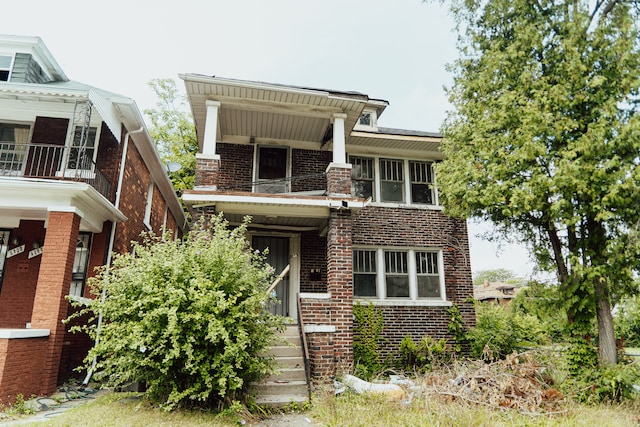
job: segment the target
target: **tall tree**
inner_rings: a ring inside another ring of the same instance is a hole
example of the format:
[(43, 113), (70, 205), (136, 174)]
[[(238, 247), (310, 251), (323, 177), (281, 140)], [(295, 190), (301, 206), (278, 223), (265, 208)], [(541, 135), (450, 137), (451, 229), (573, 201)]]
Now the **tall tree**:
[(611, 311), (612, 299), (633, 291), (633, 275), (639, 271), (640, 139), (640, 72), (639, 1), (479, 0), (451, 0), (451, 9), (458, 25), (460, 58), (450, 67), (454, 74), (454, 84), (447, 92), (454, 107), (443, 127), (445, 160), (438, 167), (438, 181), (448, 213), (458, 216), (473, 216), (492, 221), (502, 235), (518, 235), (529, 244), (539, 266), (556, 271), (566, 303), (568, 317), (574, 337), (586, 336), (592, 318), (597, 317), (600, 363), (616, 363), (616, 349)]
[(183, 190), (194, 188), (196, 157), (198, 146), (194, 124), (187, 107), (186, 97), (179, 92), (175, 81), (171, 79), (154, 79), (149, 82), (149, 86), (153, 89), (158, 99), (155, 109), (146, 109), (145, 113), (151, 121), (149, 132), (156, 143), (156, 147), (164, 163), (171, 162), (180, 164), (182, 169), (170, 173), (170, 178), (175, 189), (179, 196)]

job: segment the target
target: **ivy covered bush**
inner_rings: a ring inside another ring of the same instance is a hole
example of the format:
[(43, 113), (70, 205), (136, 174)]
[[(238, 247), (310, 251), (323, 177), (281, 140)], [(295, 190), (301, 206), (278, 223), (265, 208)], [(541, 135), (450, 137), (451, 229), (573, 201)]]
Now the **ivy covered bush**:
[(145, 235), (143, 244), (135, 244), (134, 254), (116, 255), (110, 269), (103, 268), (96, 277), (89, 281), (96, 296), (79, 314), (90, 313), (96, 320), (100, 312), (104, 316), (98, 331), (95, 322), (83, 328), (99, 341), (86, 358), (87, 369), (96, 357), (97, 363), (94, 378), (105, 381), (110, 386), (123, 386), (135, 381), (146, 382), (148, 396), (166, 406), (226, 404), (243, 397), (249, 384), (272, 372), (272, 360), (258, 356), (268, 345), (276, 330), (282, 329), (284, 318), (270, 314), (264, 308), (268, 301), (266, 290), (273, 277), (273, 269), (266, 265), (262, 254), (251, 250), (245, 236), (248, 220), (241, 226), (231, 230), (221, 217), (214, 217), (208, 222), (200, 222), (183, 241), (174, 241), (168, 236)]

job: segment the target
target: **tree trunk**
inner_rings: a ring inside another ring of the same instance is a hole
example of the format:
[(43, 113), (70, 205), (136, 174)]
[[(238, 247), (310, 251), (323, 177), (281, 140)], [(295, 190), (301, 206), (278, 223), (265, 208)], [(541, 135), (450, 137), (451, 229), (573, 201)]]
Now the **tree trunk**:
[(608, 292), (606, 290), (605, 284), (603, 280), (598, 280), (596, 284), (596, 310), (598, 326), (598, 334), (599, 344), (598, 349), (600, 365), (611, 365), (617, 363), (617, 351), (614, 330), (614, 326)]

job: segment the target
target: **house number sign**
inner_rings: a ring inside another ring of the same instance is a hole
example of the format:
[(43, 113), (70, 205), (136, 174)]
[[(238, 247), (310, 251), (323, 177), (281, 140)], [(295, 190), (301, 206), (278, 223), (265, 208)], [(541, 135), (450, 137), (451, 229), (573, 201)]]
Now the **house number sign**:
[(29, 251), (28, 255), (28, 259), (30, 259), (37, 256), (42, 254), (44, 250), (44, 246), (42, 246), (40, 247)]
[(24, 252), (25, 248), (25, 247), (24, 243), (23, 245), (16, 247), (15, 248), (8, 251), (6, 257), (9, 258)]

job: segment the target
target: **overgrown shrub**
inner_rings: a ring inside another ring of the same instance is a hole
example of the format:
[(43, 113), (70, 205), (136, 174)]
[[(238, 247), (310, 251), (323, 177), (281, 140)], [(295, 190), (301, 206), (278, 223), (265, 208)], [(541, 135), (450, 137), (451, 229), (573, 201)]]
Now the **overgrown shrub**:
[(579, 372), (571, 376), (563, 385), (564, 390), (577, 401), (585, 403), (603, 403), (620, 402), (636, 398), (637, 394), (634, 388), (640, 377), (640, 368), (637, 363), (628, 363), (624, 361), (614, 365), (608, 365), (597, 367), (586, 367)]
[(467, 339), (469, 343), (472, 357), (494, 360), (504, 357), (514, 351), (517, 347), (543, 343), (547, 338), (539, 321), (534, 315), (523, 314), (500, 305), (490, 304), (477, 304), (477, 311), (476, 326), (467, 331)]
[(355, 319), (354, 328), (354, 370), (355, 375), (368, 380), (381, 371), (383, 366), (380, 348), (383, 340), (382, 335), (384, 324), (383, 313), (372, 304), (363, 305), (358, 302), (353, 309)]
[[(105, 380), (109, 386), (122, 386), (137, 380), (146, 383), (149, 396), (171, 408), (179, 404), (229, 403), (242, 397), (250, 383), (272, 372), (272, 361), (257, 355), (268, 346), (275, 330), (283, 326), (284, 318), (270, 314), (264, 308), (268, 301), (265, 291), (272, 278), (273, 270), (265, 264), (263, 255), (251, 250), (245, 238), (247, 220), (240, 227), (230, 230), (227, 223), (219, 216), (197, 224), (184, 241), (174, 241), (168, 236), (145, 235), (143, 244), (135, 244), (135, 254), (115, 255), (111, 269), (104, 268), (89, 283), (97, 296), (78, 314), (90, 313), (95, 319), (101, 312), (103, 320), (99, 331), (93, 326), (84, 327), (94, 337), (99, 333), (99, 341), (86, 358), (87, 368), (97, 358), (95, 378)], [(105, 299), (98, 296), (105, 290)]]
[(451, 351), (447, 347), (446, 339), (436, 340), (428, 336), (425, 336), (417, 343), (408, 335), (403, 338), (400, 345), (398, 361), (396, 367), (405, 371), (413, 371), (419, 373), (425, 373), (430, 371), (435, 367), (443, 365), (451, 360)]

